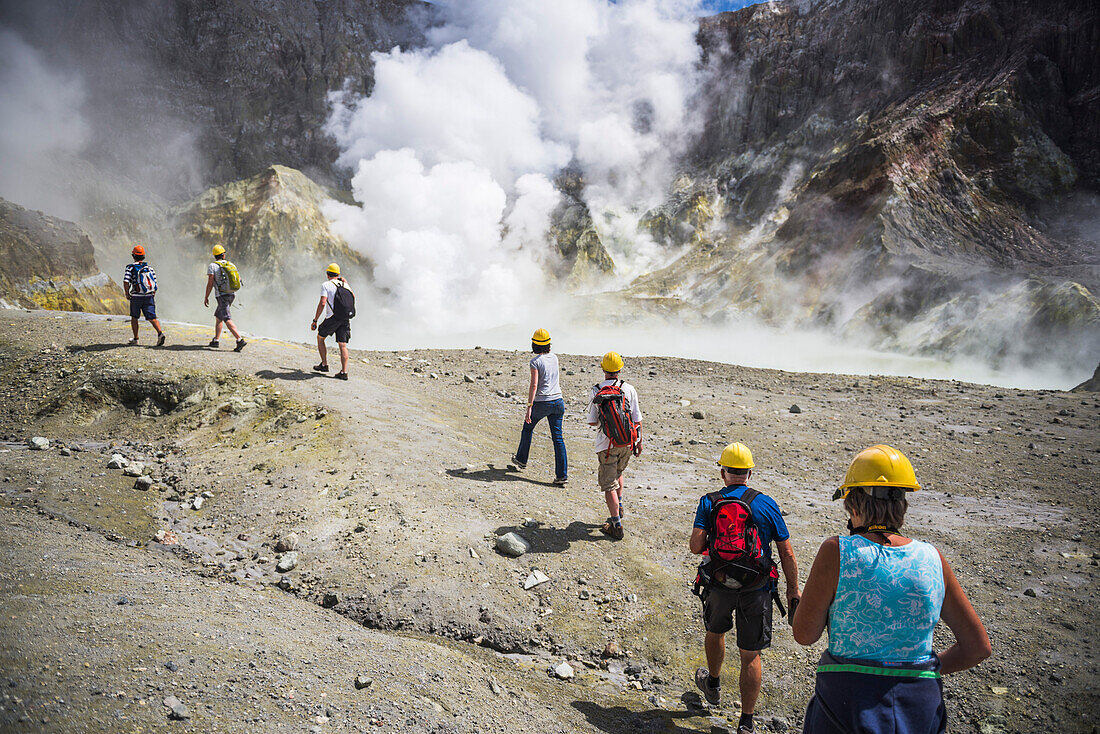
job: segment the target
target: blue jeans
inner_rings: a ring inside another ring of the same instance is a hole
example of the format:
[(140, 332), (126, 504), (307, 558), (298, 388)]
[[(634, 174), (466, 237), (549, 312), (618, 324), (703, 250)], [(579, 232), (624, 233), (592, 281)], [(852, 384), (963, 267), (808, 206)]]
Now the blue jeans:
[(516, 458), (520, 463), (527, 464), (534, 429), (537, 423), (544, 417), (548, 420), (555, 456), (555, 478), (563, 479), (567, 477), (567, 461), (566, 448), (562, 431), (562, 422), (565, 409), (564, 400), (560, 398), (556, 400), (535, 402), (532, 407), (531, 422), (523, 424), (519, 447), (516, 452)]

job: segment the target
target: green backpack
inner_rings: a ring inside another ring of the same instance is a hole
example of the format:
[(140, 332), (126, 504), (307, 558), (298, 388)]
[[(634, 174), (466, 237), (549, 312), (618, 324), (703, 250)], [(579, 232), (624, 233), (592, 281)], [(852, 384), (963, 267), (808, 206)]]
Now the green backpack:
[(222, 270), (224, 278), (230, 292), (236, 292), (242, 287), (243, 283), (239, 272), (234, 264), (226, 260), (220, 260), (219, 264)]

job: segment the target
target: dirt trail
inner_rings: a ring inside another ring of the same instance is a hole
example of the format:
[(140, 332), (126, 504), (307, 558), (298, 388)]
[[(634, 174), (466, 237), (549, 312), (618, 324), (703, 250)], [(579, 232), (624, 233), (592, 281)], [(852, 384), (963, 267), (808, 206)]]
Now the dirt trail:
[[(561, 355), (571, 482), (564, 488), (552, 487), (552, 451), (541, 427), (526, 472), (507, 470), (521, 418), (527, 354), (497, 351), (353, 352), (352, 379), (345, 383), (308, 372), (317, 355), (303, 346), (253, 339), (242, 354), (207, 349), (208, 330), (171, 324), (167, 348), (124, 348), (128, 323), (99, 317), (8, 311), (0, 323), (0, 433), (13, 443), (0, 449), (0, 532), (13, 541), (0, 569), (0, 598), (17, 604), (0, 624), (0, 659), (10, 686), (0, 693), (0, 723), (17, 731), (39, 730), (44, 715), (56, 731), (121, 731), (168, 726), (165, 710), (126, 661), (133, 644), (181, 646), (197, 631), (210, 652), (194, 656), (190, 720), (169, 726), (236, 731), (261, 714), (260, 730), (320, 730), (704, 731), (736, 721), (737, 706), (706, 712), (691, 688), (691, 673), (702, 657), (698, 605), (687, 589), (694, 567), (685, 545), (697, 498), (717, 485), (713, 460), (729, 440), (742, 440), (755, 451), (756, 485), (784, 508), (804, 578), (819, 542), (843, 529), (842, 512), (828, 497), (855, 450), (874, 442), (894, 443), (909, 452), (925, 490), (913, 497), (907, 527), (945, 552), (990, 631), (995, 656), (977, 669), (945, 680), (953, 731), (1093, 731), (1096, 694), (1095, 598), (1100, 401), (1095, 395), (1013, 390), (943, 381), (787, 373), (668, 358), (629, 359), (624, 377), (638, 386), (645, 418), (646, 452), (627, 469), (626, 540), (614, 544), (596, 531), (607, 513), (596, 485), (592, 434), (581, 418), (587, 388), (597, 379), (596, 357)], [(778, 620), (774, 647), (764, 655), (765, 686), (758, 712), (765, 724), (798, 728), (822, 645), (801, 649)], [(116, 626), (124, 609), (56, 591), (59, 564), (83, 568), (81, 580), (92, 596), (117, 593), (155, 603), (148, 579), (125, 568), (163, 568), (165, 607), (127, 637)], [(274, 702), (280, 686), (247, 666), (248, 652), (271, 646), (286, 655), (282, 671), (319, 676), (308, 705), (258, 707), (251, 695)], [(102, 630), (94, 642), (64, 631), (45, 646), (32, 644), (52, 613)], [(351, 685), (363, 649), (391, 681), (364, 699)], [(145, 492), (107, 463), (114, 451), (148, 466), (154, 487)], [(84, 675), (46, 669), (105, 648), (120, 650)], [(493, 551), (496, 534), (518, 531), (533, 547), (517, 560)], [(220, 630), (260, 627), (263, 637), (233, 646)], [(321, 626), (350, 631), (318, 652), (312, 642)], [(97, 704), (91, 689), (123, 690), (125, 704)], [(341, 703), (319, 724), (317, 688)], [(577, 673), (568, 683), (546, 673), (565, 659)], [(526, 592), (521, 583), (536, 567), (552, 579)], [(395, 674), (409, 660), (427, 673), (414, 681)], [(36, 434), (52, 438), (48, 452), (22, 448)], [(22, 588), (29, 573), (47, 574), (51, 584)], [(622, 658), (600, 659), (608, 641), (623, 650)], [(284, 574), (275, 568), (293, 552), (298, 565)], [(405, 689), (439, 704), (447, 716), (419, 698), (401, 700)], [(293, 551), (275, 550), (292, 532), (298, 540)]]

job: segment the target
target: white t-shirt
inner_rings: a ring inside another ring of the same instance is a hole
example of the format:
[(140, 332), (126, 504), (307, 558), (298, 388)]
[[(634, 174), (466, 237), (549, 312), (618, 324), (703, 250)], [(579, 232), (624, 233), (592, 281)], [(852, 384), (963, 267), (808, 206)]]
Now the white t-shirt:
[(217, 260), (208, 264), (207, 275), (214, 275), (214, 289), (217, 296), (227, 295), (233, 293), (228, 286), (228, 278)]
[[(642, 419), (639, 403), (638, 395), (635, 388), (628, 383), (623, 382), (621, 388), (631, 416), (635, 423), (641, 423)], [(606, 379), (590, 389), (588, 409), (588, 423), (598, 423), (599, 419), (598, 407), (592, 402), (598, 389), (614, 383), (616, 379)], [(605, 432), (597, 425), (594, 443), (597, 452), (606, 451), (610, 446), (610, 441)]]
[(536, 393), (533, 400), (535, 402), (551, 401), (563, 398), (559, 383), (559, 364), (556, 355), (552, 353), (543, 353), (537, 355), (529, 361), (530, 367), (537, 371)]
[(338, 279), (332, 278), (325, 281), (321, 287), (321, 296), (326, 297), (326, 303), (323, 315), (322, 320), (329, 318), (333, 315), (333, 311), (332, 306), (334, 302), (337, 287)]

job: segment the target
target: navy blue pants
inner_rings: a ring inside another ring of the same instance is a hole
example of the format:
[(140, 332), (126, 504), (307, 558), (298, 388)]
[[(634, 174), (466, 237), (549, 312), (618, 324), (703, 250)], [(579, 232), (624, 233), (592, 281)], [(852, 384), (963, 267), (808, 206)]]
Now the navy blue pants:
[(562, 422), (565, 408), (563, 398), (554, 400), (535, 402), (532, 407), (531, 422), (523, 424), (519, 446), (516, 452), (516, 457), (521, 463), (526, 464), (528, 459), (534, 429), (537, 423), (543, 418), (547, 419), (549, 426), (555, 454), (555, 478), (563, 479), (567, 478), (567, 455), (562, 429)]
[(937, 658), (926, 665), (892, 666), (885, 673), (853, 672), (857, 670), (878, 667), (879, 663), (835, 657), (826, 652), (822, 657), (816, 679), (815, 693), (807, 708), (803, 734), (943, 734), (946, 730), (947, 718), (942, 692), (942, 680), (938, 677), (914, 677), (915, 673), (938, 674), (939, 662)]

